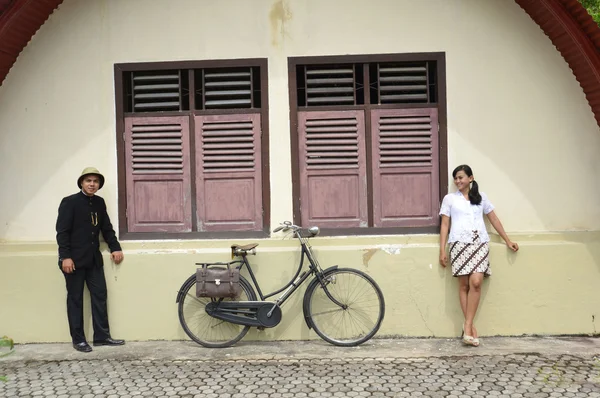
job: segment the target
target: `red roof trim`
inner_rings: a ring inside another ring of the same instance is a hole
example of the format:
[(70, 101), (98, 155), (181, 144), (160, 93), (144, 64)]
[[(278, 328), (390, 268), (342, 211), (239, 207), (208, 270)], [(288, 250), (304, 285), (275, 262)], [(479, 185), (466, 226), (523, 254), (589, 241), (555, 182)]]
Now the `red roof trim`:
[(3, 82), (10, 69), (15, 62), (18, 56), (38, 30), (63, 0), (14, 0), (8, 5), (5, 1), (2, 5), (7, 8), (0, 15), (0, 84)]
[(515, 0), (541, 28), (550, 39), (569, 65), (580, 84), (588, 100), (599, 126), (600, 126), (600, 28), (577, 0)]
[[(600, 126), (600, 29), (577, 0), (515, 0), (518, 5), (526, 11), (548, 36), (569, 65), (580, 84), (588, 100), (599, 126)], [(1, 84), (20, 53), (38, 30), (63, 0), (0, 0), (0, 33), (0, 84)]]

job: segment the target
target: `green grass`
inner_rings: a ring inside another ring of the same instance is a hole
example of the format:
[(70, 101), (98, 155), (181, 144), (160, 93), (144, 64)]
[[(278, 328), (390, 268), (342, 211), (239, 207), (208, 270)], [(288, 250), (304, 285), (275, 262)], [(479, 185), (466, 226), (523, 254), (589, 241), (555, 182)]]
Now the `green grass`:
[[(5, 335), (4, 337), (0, 338), (0, 357), (2, 357), (10, 354), (14, 352), (14, 341)], [(5, 376), (1, 376), (0, 374), (0, 382), (8, 382), (8, 378)], [(5, 353), (3, 348), (8, 348), (8, 351), (7, 349)]]

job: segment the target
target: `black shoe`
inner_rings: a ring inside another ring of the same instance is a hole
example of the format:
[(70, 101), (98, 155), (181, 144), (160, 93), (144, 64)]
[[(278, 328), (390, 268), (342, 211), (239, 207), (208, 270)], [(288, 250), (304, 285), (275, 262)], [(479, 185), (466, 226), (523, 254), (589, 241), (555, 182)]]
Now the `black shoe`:
[(126, 341), (122, 340), (118, 340), (110, 338), (106, 338), (108, 339), (98, 341), (94, 341), (93, 344), (95, 346), (104, 346), (106, 345), (111, 346), (124, 345)]
[(90, 352), (92, 351), (92, 347), (86, 342), (82, 342), (78, 343), (73, 343), (73, 348), (81, 352)]

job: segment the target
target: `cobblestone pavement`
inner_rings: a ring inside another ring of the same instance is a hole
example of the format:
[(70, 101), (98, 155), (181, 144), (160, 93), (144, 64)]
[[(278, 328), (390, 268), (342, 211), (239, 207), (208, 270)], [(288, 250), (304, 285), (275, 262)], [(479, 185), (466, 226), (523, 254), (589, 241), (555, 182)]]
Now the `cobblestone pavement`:
[[(280, 353), (270, 358), (257, 358), (250, 355), (242, 355), (243, 351), (198, 350), (197, 353), (216, 353), (216, 357), (208, 359), (179, 359), (141, 355), (128, 357), (116, 350), (100, 352), (94, 351), (95, 357), (82, 354), (64, 360), (51, 356), (41, 360), (30, 357), (0, 362), (0, 374), (8, 375), (9, 383), (0, 383), (0, 397), (82, 397), (193, 397), (214, 398), (353, 397), (535, 397), (600, 397), (600, 357), (591, 352), (565, 353), (536, 353), (532, 352), (471, 354), (474, 350), (466, 351), (452, 342), (458, 355), (416, 356), (400, 357), (396, 354), (382, 355), (383, 345), (377, 350), (362, 350), (359, 356), (356, 351), (332, 350), (334, 355), (317, 356)], [(191, 346), (180, 344), (189, 351)], [(394, 348), (391, 342), (388, 348)], [(36, 347), (29, 349), (33, 353)]]
[(247, 341), (226, 349), (206, 349), (188, 341), (130, 342), (120, 347), (99, 347), (86, 354), (75, 351), (69, 343), (17, 345), (15, 353), (0, 359), (0, 374), (8, 377), (8, 383), (0, 383), (0, 398), (27, 397), (193, 397), (246, 398), (269, 397), (419, 397), (600, 397), (600, 339), (585, 337), (523, 337), (515, 338), (491, 337), (478, 349), (466, 348), (456, 339), (374, 339), (358, 347), (339, 348), (318, 340), (287, 342)]

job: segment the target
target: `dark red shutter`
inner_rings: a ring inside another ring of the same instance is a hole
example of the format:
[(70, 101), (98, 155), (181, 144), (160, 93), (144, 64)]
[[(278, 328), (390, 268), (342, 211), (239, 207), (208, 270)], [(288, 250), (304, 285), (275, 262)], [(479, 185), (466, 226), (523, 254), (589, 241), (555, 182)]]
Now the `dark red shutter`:
[(368, 227), (367, 202), (367, 185), (366, 176), (364, 111), (345, 111), (309, 112), (298, 112), (298, 120), (301, 198), (301, 220), (303, 226), (316, 225), (327, 228)]
[(195, 116), (197, 213), (198, 227), (199, 231), (263, 230), (263, 223), (261, 161), (261, 121), (260, 114), (233, 114), (229, 115)]
[(127, 117), (125, 121), (126, 175), (128, 232), (191, 232), (191, 191), (189, 145), (189, 117)]
[(373, 197), (374, 227), (382, 227), (407, 226), (405, 227), (434, 226), (438, 224), (437, 210), (439, 203), (439, 179), (438, 162), (439, 158), (438, 141), (438, 125), (437, 108), (425, 109), (381, 109), (372, 111), (373, 185)]

